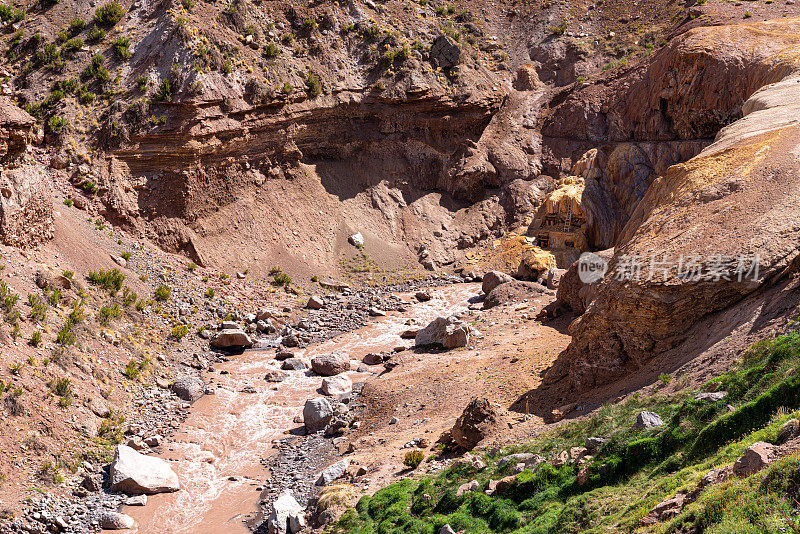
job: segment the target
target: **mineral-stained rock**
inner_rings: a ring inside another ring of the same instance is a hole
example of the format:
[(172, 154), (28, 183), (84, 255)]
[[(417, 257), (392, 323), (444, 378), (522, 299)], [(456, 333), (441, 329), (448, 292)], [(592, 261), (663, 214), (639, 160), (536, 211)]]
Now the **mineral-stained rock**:
[(0, 174), (0, 239), (5, 245), (20, 247), (30, 247), (53, 237), (53, 203), (51, 198), (50, 181), (41, 168), (33, 165), (25, 164), (19, 167), (5, 170)]
[(328, 354), (322, 355), (312, 358), (311, 365), (312, 370), (318, 374), (325, 376), (330, 376), (337, 375), (343, 372), (350, 370), (350, 359), (349, 354), (342, 352), (336, 352)]
[[(567, 378), (575, 389), (587, 389), (621, 377), (659, 355), (671, 351), (685, 358), (694, 355), (682, 346), (691, 345), (694, 336), (710, 334), (706, 321), (731, 307), (763, 298), (760, 292), (783, 282), (799, 270), (795, 254), (800, 245), (797, 229), (800, 207), (786, 192), (800, 187), (800, 161), (784, 158), (799, 144), (800, 124), (794, 122), (800, 108), (797, 97), (798, 62), (785, 55), (776, 63), (773, 58), (776, 51), (796, 50), (796, 19), (751, 24), (698, 28), (682, 35), (658, 52), (633, 78), (619, 81), (627, 90), (615, 94), (618, 105), (604, 100), (603, 109), (616, 110), (584, 121), (587, 132), (602, 123), (603, 139), (682, 137), (686, 139), (715, 138), (715, 142), (689, 161), (670, 167), (649, 186), (613, 245), (616, 251), (591, 307), (570, 326), (573, 341), (548, 373), (547, 381)], [(560, 112), (555, 112), (543, 135), (556, 135), (556, 130), (575, 127), (565, 114), (586, 117), (587, 108), (572, 101)], [(649, 263), (642, 277), (628, 277), (631, 258), (666, 260), (667, 270), (649, 277)], [(679, 271), (679, 259), (699, 255), (694, 277)], [(742, 313), (733, 318), (720, 340), (741, 322), (755, 316)], [(718, 340), (710, 336), (704, 347)], [(704, 348), (691, 347), (695, 355)]]
[(460, 447), (466, 450), (471, 450), (477, 446), (489, 433), (494, 426), (498, 421), (498, 416), (495, 410), (486, 398), (481, 397), (477, 397), (472, 399), (456, 422), (450, 432), (453, 441)]
[(110, 483), (113, 490), (131, 494), (151, 494), (177, 491), (180, 487), (178, 477), (166, 461), (157, 458), (143, 455), (124, 445), (117, 445), (115, 455), (110, 467)]

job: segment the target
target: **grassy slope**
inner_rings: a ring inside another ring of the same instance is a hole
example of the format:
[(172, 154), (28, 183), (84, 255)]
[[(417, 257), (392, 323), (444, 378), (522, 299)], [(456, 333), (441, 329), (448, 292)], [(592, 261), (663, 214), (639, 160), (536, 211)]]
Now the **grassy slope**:
[[(789, 516), (800, 485), (800, 458), (790, 455), (750, 478), (730, 480), (704, 490), (699, 499), (668, 523), (641, 528), (637, 525), (652, 507), (679, 490), (691, 490), (708, 470), (734, 462), (752, 442), (761, 441), (775, 442), (779, 428), (787, 420), (800, 414), (800, 330), (793, 330), (775, 339), (757, 344), (747, 352), (739, 368), (709, 382), (706, 389), (728, 390), (726, 399), (710, 404), (694, 400), (692, 394), (637, 396), (621, 404), (604, 406), (593, 417), (567, 424), (528, 444), (511, 447), (494, 456), (485, 457), (489, 467), (481, 473), (460, 465), (443, 472), (436, 477), (401, 481), (361, 500), (355, 510), (349, 510), (331, 530), (340, 533), (436, 533), (445, 522), (468, 533), (518, 533), (639, 531), (646, 532), (682, 532), (693, 526), (701, 532), (727, 533), (792, 531)], [(587, 436), (611, 437), (591, 463), (589, 484), (578, 486), (575, 467), (554, 468), (549, 465), (523, 472), (503, 498), (473, 492), (457, 498), (454, 493), (460, 484), (475, 479), (485, 487), (488, 480), (508, 475), (510, 467), (496, 468), (499, 457), (516, 452), (536, 452), (549, 458), (571, 446), (581, 446)], [(637, 414), (644, 409), (657, 412), (667, 424), (660, 428), (642, 432), (631, 429)]]

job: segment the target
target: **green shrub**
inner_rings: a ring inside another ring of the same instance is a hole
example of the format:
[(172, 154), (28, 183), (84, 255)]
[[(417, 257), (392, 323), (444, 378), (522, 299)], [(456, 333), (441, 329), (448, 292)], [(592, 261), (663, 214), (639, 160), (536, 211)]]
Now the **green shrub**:
[(122, 19), (125, 14), (124, 9), (115, 1), (111, 1), (98, 8), (95, 12), (93, 19), (97, 26), (112, 27), (118, 23)]
[(137, 380), (140, 375), (142, 370), (146, 367), (146, 361), (140, 360), (131, 359), (126, 365), (126, 366), (122, 372), (124, 376), (131, 380)]
[(416, 449), (406, 453), (404, 459), (403, 463), (412, 469), (416, 469), (420, 465), (424, 459), (424, 454), (420, 449)]
[(149, 77), (146, 73), (142, 73), (137, 75), (135, 79), (137, 87), (142, 93), (146, 92), (149, 86)]
[(127, 261), (130, 261), (132, 257), (132, 255), (129, 251), (125, 251), (121, 253), (121, 257)]
[(184, 337), (188, 334), (188, 329), (187, 325), (183, 324), (175, 324), (172, 329), (172, 337), (178, 340), (182, 339)]
[(65, 118), (57, 116), (51, 116), (48, 120), (46, 127), (47, 132), (54, 135), (59, 135), (67, 131), (70, 128), (69, 121)]
[(270, 59), (274, 59), (278, 57), (280, 53), (280, 50), (278, 46), (271, 42), (264, 46), (263, 54), (265, 58)]
[(123, 313), (118, 304), (114, 304), (115, 305), (111, 306), (106, 305), (101, 307), (98, 313), (97, 319), (100, 324), (104, 326), (108, 325), (112, 319), (116, 319), (122, 317)]
[(123, 290), (123, 302), (124, 306), (130, 306), (137, 302), (138, 294), (126, 286)]
[(286, 286), (290, 285), (292, 281), (289, 275), (281, 272), (273, 274), (273, 279), (275, 284), (279, 286)]
[(132, 55), (130, 51), (130, 40), (127, 38), (120, 37), (115, 39), (111, 42), (115, 57), (119, 60), (125, 60), (129, 59)]
[(87, 40), (90, 42), (100, 42), (105, 38), (106, 34), (105, 30), (99, 26), (95, 25), (89, 31), (87, 35)]
[(114, 295), (121, 290), (125, 277), (116, 267), (110, 270), (99, 269), (98, 271), (90, 271), (87, 277), (90, 282), (106, 290), (111, 294)]
[(197, 266), (195, 263), (190, 261), (187, 265), (187, 269), (189, 272), (193, 272), (196, 270)]
[(171, 102), (173, 95), (172, 88), (171, 84), (169, 80), (162, 80), (156, 93), (153, 98), (157, 101), (166, 102)]
[(154, 293), (154, 300), (161, 302), (168, 300), (171, 294), (171, 288), (166, 285), (162, 284), (157, 287)]
[(215, 291), (213, 288), (209, 287), (206, 291), (205, 293), (205, 297), (209, 299), (213, 299), (215, 296)]
[(72, 394), (71, 385), (71, 380), (66, 377), (62, 377), (64, 378), (53, 379), (48, 382), (48, 387), (57, 395), (61, 397), (69, 396)]
[(322, 84), (320, 79), (318, 75), (312, 72), (308, 72), (305, 78), (305, 82), (307, 89), (307, 93), (313, 98), (314, 98), (320, 95), (322, 91)]
[(78, 17), (71, 19), (69, 26), (69, 30), (72, 35), (77, 35), (84, 31), (86, 27), (86, 22), (82, 19)]
[(40, 331), (34, 331), (31, 336), (30, 344), (35, 347), (39, 347), (42, 342), (42, 335)]

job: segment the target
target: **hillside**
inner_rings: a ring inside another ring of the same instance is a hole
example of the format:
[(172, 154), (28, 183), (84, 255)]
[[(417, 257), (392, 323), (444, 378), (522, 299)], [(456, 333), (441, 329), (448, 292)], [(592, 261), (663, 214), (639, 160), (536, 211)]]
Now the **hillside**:
[[(729, 532), (795, 530), (797, 313), (798, 307), (800, 10), (793, 1), (501, 1), (375, 0), (301, 3), (260, 0), (4, 0), (0, 5), (0, 373), (0, 532), (82, 532), (134, 527), (145, 532), (562, 532)], [(586, 281), (580, 254), (591, 251), (606, 275)], [(661, 423), (632, 428), (642, 412), (654, 412)]]

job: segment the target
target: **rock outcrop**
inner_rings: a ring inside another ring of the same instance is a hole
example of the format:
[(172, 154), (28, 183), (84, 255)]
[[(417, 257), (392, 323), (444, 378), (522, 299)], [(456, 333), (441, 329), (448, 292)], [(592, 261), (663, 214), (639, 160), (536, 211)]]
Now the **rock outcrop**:
[[(670, 126), (658, 112), (636, 120), (628, 119), (630, 131), (655, 134), (707, 135), (737, 118), (740, 108), (744, 117), (721, 130), (714, 143), (690, 161), (673, 166), (650, 187), (622, 232), (607, 274), (586, 312), (570, 326), (573, 341), (548, 375), (549, 380), (567, 376), (576, 388), (587, 388), (622, 376), (626, 369), (636, 369), (653, 357), (678, 346), (704, 317), (727, 308), (797, 270), (800, 245), (800, 197), (792, 192), (800, 187), (800, 163), (795, 155), (800, 144), (800, 128), (795, 121), (800, 107), (800, 66), (800, 46), (796, 41), (800, 20), (792, 19), (734, 26), (697, 29), (662, 50), (644, 77), (652, 85), (649, 90), (634, 93), (646, 96), (668, 94), (666, 107), (674, 122)], [(686, 89), (670, 94), (652, 90), (661, 84), (654, 79), (666, 65), (673, 65), (683, 80), (703, 64), (713, 85), (685, 80)], [(648, 271), (652, 260), (658, 268), (652, 275)], [(712, 91), (719, 84), (725, 84), (725, 90)], [(688, 117), (677, 117), (680, 110)]]
[(477, 397), (472, 399), (456, 422), (450, 432), (450, 437), (457, 446), (465, 450), (473, 450), (483, 439), (487, 437), (499, 420), (496, 410), (486, 398)]

